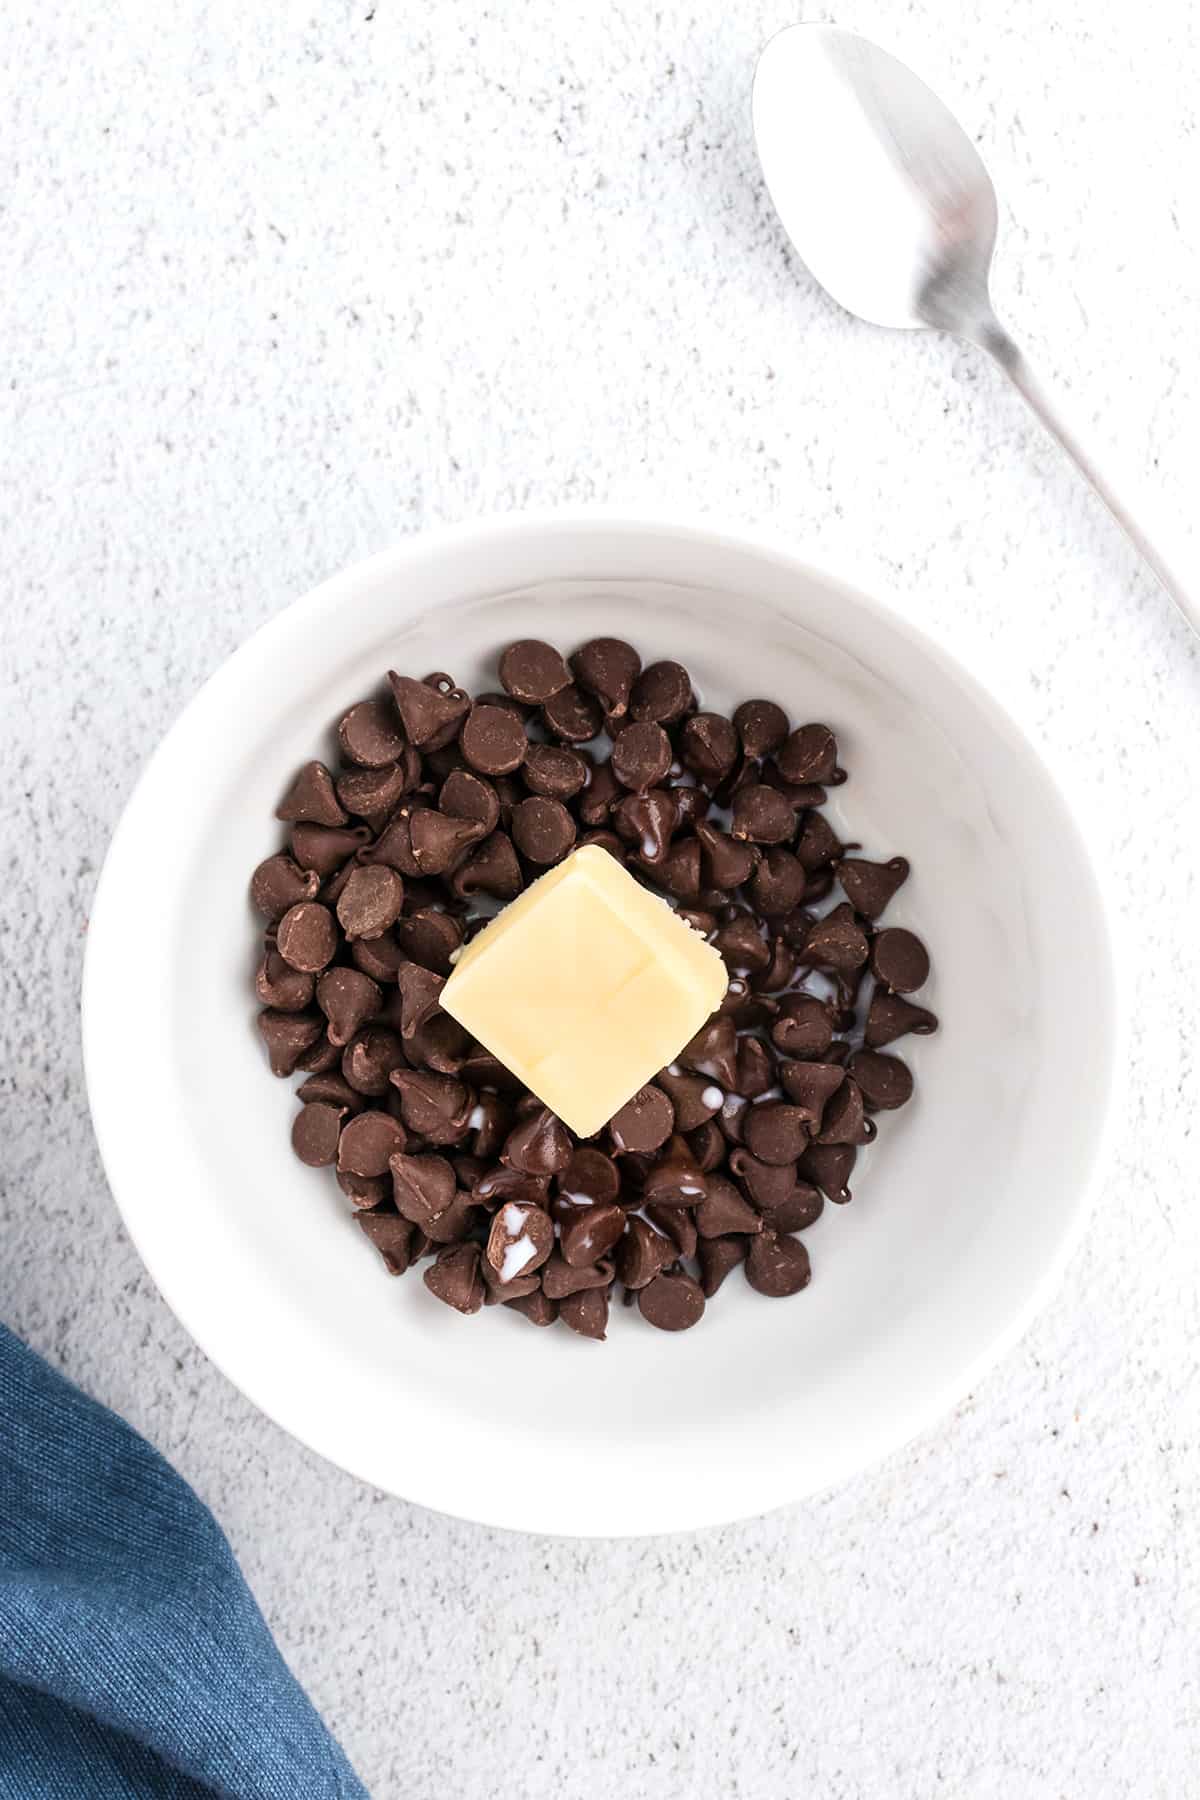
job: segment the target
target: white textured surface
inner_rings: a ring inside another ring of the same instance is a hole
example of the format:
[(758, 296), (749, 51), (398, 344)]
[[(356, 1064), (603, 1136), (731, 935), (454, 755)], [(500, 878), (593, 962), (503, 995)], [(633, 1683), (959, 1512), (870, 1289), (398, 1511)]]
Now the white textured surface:
[[(3, 1240), (0, 1315), (170, 1454), (219, 1513), (283, 1646), (378, 1796), (871, 1797), (1183, 1796), (1198, 1793), (1197, 1295), (1196, 997), (1200, 987), (1200, 655), (1094, 505), (992, 373), (964, 349), (854, 327), (813, 291), (786, 256), (757, 181), (747, 130), (747, 87), (757, 44), (797, 7), (531, 1), (487, 8), (312, 0), (308, 8), (10, 1), (3, 11), (3, 498), (5, 879), (0, 894)], [(107, 836), (143, 758), (184, 699), (253, 625), (325, 573), (425, 521), (529, 504), (591, 498), (712, 507), (771, 522), (886, 588), (990, 680), (1046, 746), (1091, 818), (1120, 909), (1138, 1015), (1119, 1148), (1088, 1239), (1049, 1313), (953, 1419), (880, 1469), (797, 1511), (697, 1538), (580, 1547), (480, 1532), (369, 1493), (285, 1440), (206, 1365), (161, 1304), (120, 1229), (95, 1158), (80, 1079), (75, 999), (88, 901)], [(1177, 512), (1193, 511), (1200, 436), (1198, 156), (1194, 102), (1200, 19), (1187, 0), (1131, 10), (1084, 0), (849, 0), (838, 14), (913, 59), (976, 131), (1009, 208), (996, 290), (1015, 327)]]

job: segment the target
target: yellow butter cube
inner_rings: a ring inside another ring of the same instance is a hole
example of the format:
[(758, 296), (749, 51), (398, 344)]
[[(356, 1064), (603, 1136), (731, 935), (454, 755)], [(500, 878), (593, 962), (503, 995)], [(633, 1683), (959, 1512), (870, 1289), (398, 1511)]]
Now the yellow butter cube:
[(578, 849), (514, 900), (466, 946), (441, 995), (441, 1005), (579, 1136), (592, 1135), (681, 1050), (719, 1006), (728, 986), (722, 957), (662, 900), (647, 891), (603, 848), (593, 845)]

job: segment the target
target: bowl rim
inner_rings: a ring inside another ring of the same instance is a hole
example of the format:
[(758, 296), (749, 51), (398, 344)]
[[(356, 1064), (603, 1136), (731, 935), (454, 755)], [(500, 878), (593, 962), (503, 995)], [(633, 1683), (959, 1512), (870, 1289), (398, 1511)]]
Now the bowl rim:
[[(249, 1402), (307, 1449), (378, 1490), (474, 1524), (549, 1536), (617, 1538), (706, 1529), (775, 1510), (873, 1468), (949, 1413), (1022, 1337), (1056, 1289), (1087, 1225), (1114, 1125), (1115, 1077), (1128, 1035), (1128, 1004), (1116, 950), (1116, 914), (1099, 876), (1087, 814), (1052, 755), (956, 655), (906, 616), (895, 598), (870, 591), (856, 572), (840, 573), (773, 527), (743, 524), (714, 512), (638, 511), (606, 503), (494, 513), (424, 528), (335, 572), (264, 620), (189, 696), (137, 775), (111, 837), (90, 906), (81, 991), (81, 1034), (85, 1082), (93, 1128), (111, 1196), (141, 1260), (166, 1304), (205, 1356)], [(1018, 1308), (977, 1352), (894, 1414), (885, 1428), (848, 1436), (846, 1450), (810, 1487), (797, 1482), (790, 1467), (756, 1507), (719, 1505), (697, 1492), (680, 1521), (617, 1529), (565, 1528), (538, 1518), (531, 1523), (484, 1493), (469, 1513), (423, 1468), (412, 1493), (400, 1494), (312, 1439), (300, 1419), (282, 1416), (274, 1397), (264, 1394), (254, 1366), (233, 1372), (194, 1292), (149, 1260), (140, 1226), (143, 1204), (131, 1198), (136, 1172), (121, 1148), (109, 1105), (103, 1008), (96, 997), (103, 983), (107, 920), (143, 799), (193, 708), (216, 697), (248, 661), (269, 656), (273, 645), (378, 575), (399, 575), (413, 562), (460, 553), (504, 538), (544, 535), (552, 542), (598, 526), (632, 538), (651, 533), (774, 560), (840, 594), (866, 615), (884, 620), (955, 681), (990, 723), (1018, 739), (1056, 795), (1090, 886), (1103, 965), (1095, 974), (1104, 989), (1108, 1050), (1097, 1098), (1097, 1125), (1074, 1187), (1070, 1215)]]

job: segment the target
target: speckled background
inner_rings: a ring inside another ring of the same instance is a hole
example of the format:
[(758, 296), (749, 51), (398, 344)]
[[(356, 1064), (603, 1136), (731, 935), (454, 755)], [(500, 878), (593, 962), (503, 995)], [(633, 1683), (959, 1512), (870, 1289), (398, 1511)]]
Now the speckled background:
[[(175, 1459), (222, 1519), (285, 1651), (379, 1797), (912, 1800), (1199, 1795), (1196, 1001), (1200, 986), (1200, 655), (1195, 644), (1003, 381), (965, 348), (856, 327), (814, 290), (786, 253), (755, 172), (746, 101), (755, 51), (798, 3), (309, 1), (307, 5), (9, 0), (3, 10), (2, 493), (4, 879), (0, 887), (1, 1316)], [(92, 1145), (77, 1044), (77, 991), (90, 897), (107, 838), (144, 756), (196, 686), (255, 625), (328, 572), (434, 519), (589, 498), (714, 509), (772, 523), (886, 590), (976, 669), (1043, 744), (1088, 818), (1117, 907), (1137, 1014), (1117, 1148), (1087, 1240), (1047, 1315), (951, 1419), (881, 1467), (797, 1510), (698, 1537), (579, 1546), (475, 1530), (370, 1492), (290, 1442), (213, 1371), (166, 1310), (121, 1229)], [(1034, 354), (1186, 525), (1200, 462), (1198, 14), (1189, 1), (847, 0), (839, 15), (908, 55), (961, 113), (992, 165), (1006, 210), (996, 297)]]

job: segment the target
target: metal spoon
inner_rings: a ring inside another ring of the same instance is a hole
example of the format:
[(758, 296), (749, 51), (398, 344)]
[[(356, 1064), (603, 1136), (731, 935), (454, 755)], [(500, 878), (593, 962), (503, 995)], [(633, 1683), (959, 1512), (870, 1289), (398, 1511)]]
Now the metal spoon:
[(762, 51), (753, 85), (754, 132), (768, 190), (790, 239), (813, 275), (842, 306), (870, 322), (897, 328), (946, 330), (983, 348), (993, 357), (1082, 472), (1193, 629), (1200, 633), (1200, 610), (1033, 374), (1020, 350), (994, 314), (987, 286), (997, 232), (997, 202), (992, 182), (974, 145), (945, 105), (906, 66), (870, 42), (832, 25), (796, 25), (780, 31)]

